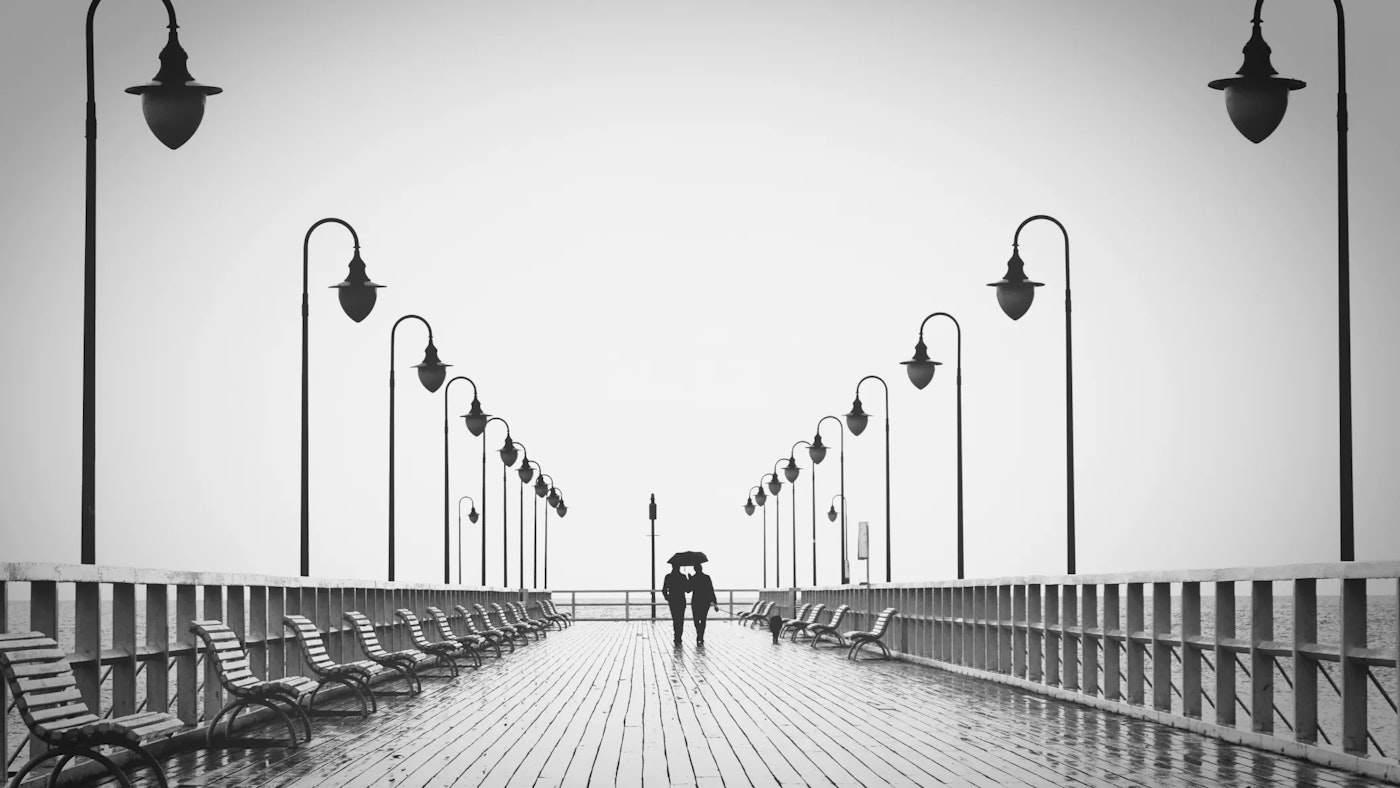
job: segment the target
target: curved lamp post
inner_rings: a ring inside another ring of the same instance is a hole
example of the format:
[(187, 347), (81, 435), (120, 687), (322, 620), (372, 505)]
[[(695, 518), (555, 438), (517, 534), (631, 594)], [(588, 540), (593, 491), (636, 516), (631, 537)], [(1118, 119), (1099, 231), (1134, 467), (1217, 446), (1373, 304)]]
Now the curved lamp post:
[[(553, 478), (541, 470), (537, 477), (534, 489), (537, 498), (545, 498), (553, 485)], [(544, 588), (548, 588), (548, 513), (552, 507), (547, 505), (544, 514), (544, 544), (543, 548), (544, 564)], [(535, 560), (538, 565), (538, 553)], [(549, 482), (544, 482), (547, 477)]]
[[(503, 463), (502, 475), (503, 525), (503, 566), (504, 588), (509, 588), (508, 577), (508, 528), (506, 507), (504, 503), (507, 492), (507, 470), (515, 465), (517, 459), (521, 459), (521, 468), (527, 468), (529, 463), (528, 457), (523, 443), (512, 440), (509, 433), (502, 447), (498, 452)], [(518, 512), (521, 543), (519, 548), (521, 554), (520, 565), (521, 573), (520, 582), (523, 587), (523, 482), (522, 480)]]
[(997, 288), (998, 302), (1005, 314), (1016, 321), (1028, 311), (1034, 298), (1034, 289), (1043, 284), (1029, 280), (1024, 271), (1024, 263), (1019, 255), (1019, 235), (1026, 226), (1036, 220), (1050, 221), (1059, 228), (1064, 240), (1065, 278), (1066, 416), (1067, 486), (1067, 574), (1076, 574), (1074, 457), (1072, 336), (1069, 239), (1065, 226), (1052, 216), (1036, 215), (1028, 218), (1019, 225), (1013, 238), (1013, 253), (1008, 263), (1008, 269), (1003, 279), (988, 285)]
[[(525, 485), (530, 483), (534, 477), (536, 470), (540, 469), (539, 463), (526, 458), (517, 471), (520, 481), (520, 492), (521, 498), (520, 521), (521, 525), (520, 538), (520, 583), (524, 587), (523, 554), (523, 505)], [(538, 532), (539, 528), (538, 497), (532, 499), (533, 530), (532, 543), (532, 587), (538, 588), (538, 570), (537, 566), (538, 558)]]
[(356, 323), (363, 321), (371, 312), (377, 299), (377, 289), (383, 286), (368, 280), (360, 251), (358, 235), (350, 224), (338, 218), (327, 217), (312, 224), (305, 235), (303, 249), (302, 332), (301, 355), (301, 493), (300, 576), (309, 576), (309, 365), (308, 361), (309, 305), (309, 242), (314, 231), (324, 224), (335, 223), (344, 227), (352, 236), (354, 250), (346, 280), (330, 287), (339, 290), (339, 300), (344, 313)]
[(780, 537), (780, 515), (781, 505), (779, 493), (783, 485), (776, 472), (776, 462), (775, 471), (764, 475), (761, 479), (761, 485), (766, 480), (767, 486), (775, 503), (775, 517), (774, 521), (775, 537), (775, 552), (774, 557), (775, 579), (775, 587), (781, 588), (780, 553), (781, 542)]
[[(482, 519), (481, 542), (481, 584), (483, 588), (487, 586), (487, 502), (485, 481), (486, 477), (486, 462), (487, 458), (486, 429), (491, 422), (501, 422), (506, 428), (506, 443), (510, 445), (510, 426), (504, 418), (480, 414), (484, 417), (482, 421), (482, 485), (481, 490), (482, 500), (481, 505)], [(503, 494), (502, 498), (503, 520), (505, 516), (504, 512), (506, 507), (504, 495), (504, 470), (503, 473)]]
[(861, 385), (867, 380), (878, 380), (884, 389), (885, 399), (885, 485), (886, 512), (885, 535), (886, 559), (886, 582), (891, 582), (891, 569), (890, 484), (890, 440), (889, 391), (887, 383), (879, 375), (867, 375), (859, 381), (856, 387), (856, 395), (852, 409), (845, 417), (847, 427), (853, 435), (858, 436), (863, 432), (868, 423), (868, 415), (863, 410), (859, 394)]
[[(794, 530), (793, 537), (794, 550), (793, 559), (793, 576), (795, 585), (797, 574), (796, 570), (795, 501), (795, 484), (800, 471), (795, 461), (795, 449), (802, 444), (809, 448), (809, 455), (814, 444), (804, 440), (799, 440), (791, 446), (788, 464), (784, 469), (784, 474), (793, 485)], [(817, 533), (816, 529), (815, 488), (815, 479), (816, 463), (813, 462), (810, 483), (811, 490), (812, 558), (812, 586), (817, 586), (817, 549), (816, 545)], [(824, 446), (822, 451), (823, 457), (825, 452)]]
[(928, 321), (935, 317), (945, 317), (952, 322), (956, 330), (956, 349), (957, 353), (956, 378), (957, 528), (956, 540), (957, 550), (957, 579), (964, 579), (964, 524), (962, 398), (961, 357), (961, 329), (957, 319), (947, 312), (936, 312), (927, 316), (921, 324), (913, 358), (903, 362), (911, 382), (918, 389), (923, 390), (933, 379), (939, 362), (930, 359), (923, 338), (924, 329)]
[(763, 511), (762, 560), (762, 587), (767, 588), (767, 530), (766, 503), (767, 497), (761, 483), (749, 489), (749, 495), (743, 508), (746, 514), (751, 516), (755, 509), (755, 502)]
[(480, 517), (470, 496), (463, 496), (459, 498), (458, 513), (458, 563), (459, 567), (458, 576), (458, 585), (463, 584), (462, 569), (462, 558), (461, 509), (460, 505), (462, 501), (472, 501), (472, 508), (467, 517), (472, 524), (476, 523)]
[(388, 458), (389, 462), (388, 481), (388, 580), (392, 582), (395, 578), (395, 369), (395, 339), (398, 326), (406, 320), (414, 319), (422, 323), (428, 332), (428, 340), (423, 361), (415, 365), (421, 385), (432, 394), (443, 385), (449, 365), (440, 361), (433, 339), (432, 329), (428, 321), (418, 315), (410, 314), (399, 318), (391, 328), (389, 383), (389, 445)]
[[(456, 376), (447, 381), (444, 391), (443, 420), (444, 429), (443, 436), (444, 496), (444, 584), (449, 583), (450, 567), (448, 557), (450, 550), (450, 533), (449, 526), (450, 500), (449, 491), (450, 487), (449, 438), (449, 407), (451, 385), (458, 381), (464, 381), (471, 384), (473, 391), (472, 412), (464, 416), (468, 430), (474, 436), (480, 436), (485, 427), (486, 414), (481, 413), (476, 384), (471, 378), (464, 376)], [(459, 539), (459, 584), (460, 582), (460, 537)]]
[[(840, 438), (839, 448), (840, 480), (840, 493), (844, 501), (845, 486), (844, 481), (844, 440), (845, 430), (844, 423), (835, 416), (828, 415), (819, 419), (815, 435), (811, 445), (808, 450), (809, 456), (815, 464), (820, 464), (826, 456), (827, 448), (822, 442), (820, 431), (822, 423), (829, 419), (837, 422)], [(847, 569), (847, 525), (844, 505), (841, 515), (840, 536), (841, 540), (840, 557), (841, 566), (838, 576), (842, 585), (848, 584)]]
[[(1337, 98), (1338, 276), (1340, 551), (1341, 561), (1355, 561), (1354, 538), (1354, 517), (1350, 317), (1348, 139), (1345, 21), (1341, 0), (1334, 0), (1337, 24), (1338, 89)], [(1244, 48), (1244, 63), (1236, 77), (1212, 81), (1208, 87), (1224, 91), (1228, 113), (1236, 128), (1254, 143), (1262, 142), (1279, 124), (1286, 110), (1289, 92), (1305, 87), (1302, 81), (1278, 77), (1270, 62), (1270, 48), (1263, 39), (1260, 28), (1263, 0), (1255, 0), (1252, 36)]]
[[(97, 130), (95, 103), (94, 18), (100, 0), (92, 0), (87, 13), (85, 26), (86, 80), (85, 214), (83, 346), (80, 560), (83, 564), (96, 564), (95, 499), (96, 422), (96, 152)], [(186, 67), (187, 55), (178, 41), (176, 15), (170, 0), (163, 0), (168, 18), (169, 40), (159, 56), (161, 64), (154, 81), (126, 89), (127, 93), (141, 96), (143, 113), (150, 129), (161, 142), (171, 149), (178, 148), (192, 136), (202, 121), (206, 96), (219, 94), (223, 89), (196, 83)]]

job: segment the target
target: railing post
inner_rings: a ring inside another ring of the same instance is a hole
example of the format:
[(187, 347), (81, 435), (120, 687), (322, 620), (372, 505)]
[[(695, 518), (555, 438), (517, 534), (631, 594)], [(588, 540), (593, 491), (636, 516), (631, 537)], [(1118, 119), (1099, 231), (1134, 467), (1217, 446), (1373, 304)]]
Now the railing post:
[(988, 615), (986, 600), (986, 587), (982, 585), (977, 585), (972, 588), (973, 598), (973, 613), (974, 623), (972, 628), (973, 636), (973, 667), (983, 671), (987, 665), (986, 652), (986, 623)]
[[(9, 703), (8, 698), (8, 681), (0, 681), (0, 760), (7, 759), (9, 755), (8, 718)], [(8, 616), (8, 582), (0, 578), (0, 632), (6, 632), (10, 631)], [(8, 772), (6, 768), (0, 767), (0, 778), (8, 779)]]
[(1215, 647), (1214, 651), (1216, 684), (1215, 712), (1217, 724), (1228, 727), (1234, 727), (1236, 722), (1236, 677), (1234, 652), (1224, 641), (1234, 639), (1236, 634), (1235, 617), (1235, 589), (1233, 581), (1216, 582), (1215, 603)]
[(1039, 583), (1032, 583), (1027, 586), (1028, 602), (1028, 617), (1026, 630), (1028, 641), (1029, 680), (1038, 683), (1043, 682), (1043, 648), (1044, 638), (1042, 628), (1042, 606), (1041, 598), (1042, 588)]
[(167, 712), (170, 706), (169, 684), (170, 644), (168, 594), (168, 587), (163, 584), (145, 585), (145, 610), (146, 648), (152, 655), (145, 668), (147, 712)]
[(1102, 648), (1103, 652), (1104, 695), (1106, 699), (1117, 701), (1122, 699), (1120, 680), (1121, 669), (1120, 646), (1124, 632), (1121, 624), (1120, 609), (1120, 586), (1116, 583), (1104, 585), (1104, 599)]
[(953, 663), (961, 665), (970, 664), (967, 655), (969, 650), (967, 634), (968, 628), (966, 621), (967, 615), (969, 588), (963, 584), (953, 588), (952, 607), (953, 649)]
[(624, 604), (625, 620), (630, 621), (630, 591), (624, 591)]
[(1268, 581), (1252, 581), (1251, 586), (1251, 626), (1250, 651), (1251, 673), (1251, 718), (1253, 731), (1268, 734), (1273, 734), (1273, 670), (1272, 657), (1260, 649), (1261, 644), (1273, 639), (1273, 604), (1272, 583)]
[(102, 712), (100, 698), (101, 613), (99, 588), (97, 583), (80, 582), (75, 584), (75, 612), (74, 655), (77, 660), (72, 666), (76, 684), (86, 704), (100, 716)]
[(1124, 641), (1128, 664), (1127, 683), (1127, 702), (1133, 705), (1144, 705), (1145, 646), (1137, 639), (1143, 635), (1144, 625), (1144, 602), (1143, 583), (1130, 581), (1127, 585), (1127, 625), (1124, 635)]
[(999, 599), (998, 656), (999, 671), (1006, 674), (1012, 673), (1013, 667), (1012, 645), (1015, 628), (1015, 618), (1012, 601), (1012, 586), (1003, 584), (999, 587), (998, 594)]
[(1317, 741), (1317, 685), (1318, 669), (1316, 661), (1299, 652), (1304, 648), (1317, 644), (1317, 607), (1315, 579), (1295, 579), (1294, 584), (1294, 637), (1292, 661), (1293, 665), (1295, 740), (1315, 745)]
[[(283, 618), (286, 613), (286, 589), (281, 586), (267, 587), (267, 614), (269, 627), (280, 633), (285, 632)], [(272, 639), (267, 643), (266, 674), (270, 680), (285, 677), (285, 639)]]
[(250, 667), (255, 676), (267, 677), (267, 653), (271, 641), (282, 635), (283, 623), (280, 619), (269, 621), (267, 614), (267, 590), (265, 586), (258, 585), (247, 587), (250, 638), (247, 644), (250, 660)]
[(178, 585), (176, 589), (176, 643), (181, 652), (176, 658), (176, 695), (177, 717), (189, 724), (195, 724), (199, 719), (197, 690), (198, 682), (198, 668), (197, 637), (189, 630), (190, 622), (198, 618), (196, 604), (196, 587), (192, 585)]
[(1013, 620), (1012, 669), (1014, 675), (1023, 679), (1027, 677), (1027, 637), (1028, 629), (1027, 606), (1027, 585), (1023, 583), (1017, 583), (1012, 590), (1012, 616)]
[[(210, 652), (206, 652), (204, 658), (203, 685), (204, 685), (203, 706), (205, 719), (212, 719), (222, 705), (222, 688), (219, 682), (214, 655)], [(203, 588), (203, 619), (224, 620), (223, 605), (223, 585), (205, 584)], [(201, 646), (196, 639), (193, 646), (197, 649)]]
[(1340, 649), (1342, 718), (1342, 748), (1348, 753), (1365, 756), (1367, 749), (1367, 677), (1369, 669), (1364, 662), (1352, 655), (1353, 649), (1365, 649), (1367, 644), (1367, 592), (1365, 579), (1343, 579), (1342, 584), (1342, 612)]
[(1181, 637), (1181, 652), (1183, 681), (1182, 692), (1183, 714), (1189, 718), (1200, 719), (1202, 715), (1202, 662), (1200, 648), (1192, 641), (1200, 635), (1201, 620), (1200, 599), (1200, 586), (1198, 582), (1184, 582), (1182, 586)]
[(1171, 634), (1171, 583), (1155, 582), (1153, 586), (1153, 604), (1152, 639), (1153, 707), (1158, 710), (1170, 712), (1172, 704), (1172, 646), (1160, 636)]
[(1060, 617), (1060, 584), (1046, 584), (1044, 592), (1045, 638), (1044, 650), (1045, 668), (1045, 683), (1050, 686), (1061, 686), (1060, 646), (1062, 635)]
[(1102, 631), (1099, 627), (1097, 593), (1097, 584), (1087, 583), (1081, 586), (1082, 598), (1082, 611), (1080, 623), (1082, 687), (1085, 694), (1097, 697), (1100, 688), (1098, 651), (1100, 642), (1103, 642)]
[(112, 587), (113, 595), (112, 643), (115, 650), (124, 654), (114, 663), (111, 672), (112, 713), (118, 717), (136, 713), (137, 659), (135, 586), (130, 583), (114, 583)]
[(1061, 631), (1062, 688), (1071, 691), (1078, 691), (1080, 687), (1079, 678), (1079, 667), (1077, 657), (1077, 646), (1074, 631), (1078, 626), (1077, 619), (1077, 586), (1067, 582), (1061, 588), (1062, 604)]

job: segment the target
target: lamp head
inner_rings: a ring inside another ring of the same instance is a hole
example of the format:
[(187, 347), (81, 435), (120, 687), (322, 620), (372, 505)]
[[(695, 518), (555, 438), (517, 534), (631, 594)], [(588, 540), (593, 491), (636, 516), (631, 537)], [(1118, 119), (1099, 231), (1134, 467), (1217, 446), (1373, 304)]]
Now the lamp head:
[(498, 452), (504, 465), (508, 467), (514, 465), (519, 455), (519, 450), (508, 433), (501, 448)]
[(440, 361), (436, 348), (430, 336), (428, 344), (425, 349), (424, 361), (414, 366), (418, 371), (420, 383), (430, 392), (435, 392), (442, 386), (446, 376), (447, 368), (451, 366)]
[(830, 507), (826, 515), (829, 521), (835, 522), (838, 516), (838, 514), (834, 507), (834, 502)]
[(534, 470), (526, 454), (526, 458), (517, 471), (518, 476), (523, 484), (529, 484), (534, 476)]
[(1239, 132), (1256, 145), (1265, 139), (1278, 127), (1286, 112), (1289, 92), (1306, 87), (1303, 81), (1279, 77), (1270, 60), (1271, 49), (1262, 36), (1260, 19), (1255, 17), (1251, 37), (1243, 49), (1244, 62), (1236, 77), (1217, 80), (1207, 83), (1210, 88), (1224, 91), (1229, 117)]
[(479, 514), (473, 505), (471, 510), (468, 514), (468, 518), (470, 522), (474, 524), (478, 522), (479, 518)]
[(1007, 272), (1003, 279), (988, 285), (996, 288), (998, 302), (1005, 314), (1013, 320), (1017, 320), (1027, 312), (1031, 305), (1034, 295), (1034, 289), (1044, 284), (1028, 280), (1024, 272), (1024, 263), (1019, 256), (1018, 247), (1014, 245)]
[(778, 495), (782, 487), (782, 480), (775, 474), (770, 474), (771, 478), (768, 482), (768, 488), (771, 494)]
[(814, 464), (820, 464), (824, 459), (827, 453), (827, 448), (822, 442), (820, 432), (817, 432), (808, 448), (809, 457)]
[(470, 433), (474, 436), (481, 436), (486, 428), (488, 420), (490, 416), (482, 411), (479, 400), (474, 396), (469, 413), (462, 416)]
[(366, 273), (366, 267), (357, 246), (349, 265), (349, 271), (345, 280), (329, 287), (337, 289), (340, 303), (345, 314), (355, 322), (361, 322), (370, 314), (377, 300), (377, 290), (383, 286), (370, 281)]
[(799, 477), (800, 469), (795, 463), (795, 457), (790, 456), (787, 464), (783, 469), (784, 477), (791, 483), (795, 483)]
[(746, 515), (751, 516), (754, 512), (756, 508), (752, 498), (748, 498), (743, 506)]
[(557, 513), (560, 518), (564, 518), (567, 513), (567, 507), (562, 502), (556, 509)]
[(868, 423), (868, 414), (863, 411), (861, 400), (857, 394), (853, 403), (852, 410), (844, 415), (847, 427), (853, 435), (859, 436), (865, 429)]
[(937, 367), (941, 362), (931, 360), (928, 355), (926, 346), (921, 334), (916, 344), (914, 356), (911, 360), (901, 362), (905, 367), (910, 380), (916, 388), (922, 390), (931, 382), (934, 377)]
[(549, 485), (544, 480), (544, 474), (541, 473), (539, 477), (536, 480), (534, 486), (534, 492), (538, 498), (543, 498), (549, 493)]
[(198, 84), (187, 69), (188, 56), (179, 43), (176, 30), (172, 27), (169, 33), (167, 44), (159, 56), (161, 66), (152, 82), (126, 89), (127, 93), (141, 96), (143, 113), (149, 128), (161, 142), (171, 149), (177, 149), (190, 139), (202, 122), (206, 97), (220, 93), (222, 88)]
[(757, 491), (753, 496), (753, 499), (757, 505), (761, 507), (765, 506), (768, 496), (760, 484)]
[(547, 501), (548, 505), (557, 509), (562, 505), (562, 498), (557, 489), (551, 488), (548, 494)]

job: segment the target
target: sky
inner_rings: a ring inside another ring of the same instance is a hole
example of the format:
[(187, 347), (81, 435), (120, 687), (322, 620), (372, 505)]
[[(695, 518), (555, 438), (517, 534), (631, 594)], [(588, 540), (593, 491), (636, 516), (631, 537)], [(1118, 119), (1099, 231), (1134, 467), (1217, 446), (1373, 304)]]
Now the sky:
[[(948, 321), (931, 321), (925, 339), (942, 368), (926, 391), (915, 390), (903, 372), (924, 315), (946, 310), (961, 322), (967, 577), (1062, 574), (1065, 564), (1064, 256), (1057, 229), (1037, 221), (1020, 238), (1027, 274), (1046, 285), (1021, 321), (1006, 319), (986, 283), (1002, 278), (1016, 225), (1033, 214), (1053, 214), (1069, 231), (1072, 256), (1078, 571), (1088, 573), (1304, 563), (1338, 558), (1335, 38), (1331, 3), (1270, 0), (1263, 15), (1276, 69), (1305, 82), (1273, 137), (1256, 146), (1236, 133), (1210, 80), (1233, 75), (1250, 32), (1250, 1), (761, 1), (293, 2), (176, 2), (193, 76), (221, 88), (191, 142), (170, 152), (149, 133), (128, 87), (151, 79), (165, 35), (160, 3), (107, 3), (97, 11), (98, 213), (97, 557), (100, 564), (283, 576), (298, 573), (300, 247), (312, 222), (334, 216), (354, 224), (380, 301), (363, 324), (346, 319), (327, 287), (345, 278), (349, 235), (329, 225), (311, 238), (311, 569), (319, 577), (385, 579), (390, 326), (409, 312), (430, 320), (442, 359), (477, 383), (484, 409), (501, 417), (564, 493), (569, 516), (549, 518), (549, 585), (556, 589), (645, 589), (651, 580), (648, 495), (657, 496), (656, 557), (698, 548), (719, 588), (812, 582), (811, 469), (800, 447), (796, 505), (784, 486), (776, 547), (773, 511), (744, 515), (746, 493), (826, 415), (844, 415), (865, 374), (889, 381), (891, 574), (896, 582), (946, 580), (956, 575), (955, 339)], [(8, 0), (0, 10), (0, 363), (6, 371), (0, 411), (0, 561), (78, 562), (80, 517), (84, 3)], [(1348, 4), (1357, 559), (1400, 560), (1400, 472), (1393, 223), (1400, 177), (1398, 3)], [(426, 335), (412, 320), (397, 332), (397, 579), (441, 581), (444, 519), (442, 399), (414, 382)], [(871, 523), (872, 580), (885, 576), (884, 392), (873, 380), (860, 390), (871, 427), (845, 439), (847, 521)], [(512, 472), (505, 509), (509, 576), (502, 576), (500, 425), (491, 426), (486, 489), (488, 586), (520, 584), (519, 487)], [(462, 427), (470, 387), (451, 388), (449, 553), (457, 580), (457, 499), (480, 496), (481, 442)], [(817, 584), (837, 582), (838, 529), (823, 516), (839, 489), (835, 424), (815, 480)], [(464, 582), (481, 583), (481, 526), (463, 522)], [(525, 501), (526, 585), (544, 586), (533, 515)]]

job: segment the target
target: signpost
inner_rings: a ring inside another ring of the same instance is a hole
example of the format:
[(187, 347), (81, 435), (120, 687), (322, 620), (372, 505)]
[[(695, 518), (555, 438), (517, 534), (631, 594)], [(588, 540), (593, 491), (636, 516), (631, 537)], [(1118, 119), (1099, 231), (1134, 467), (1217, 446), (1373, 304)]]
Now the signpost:
[(869, 536), (869, 523), (865, 521), (859, 521), (858, 529), (857, 559), (865, 561), (866, 575), (865, 585), (867, 589), (867, 607), (866, 614), (868, 619), (872, 614), (873, 593), (870, 589)]

